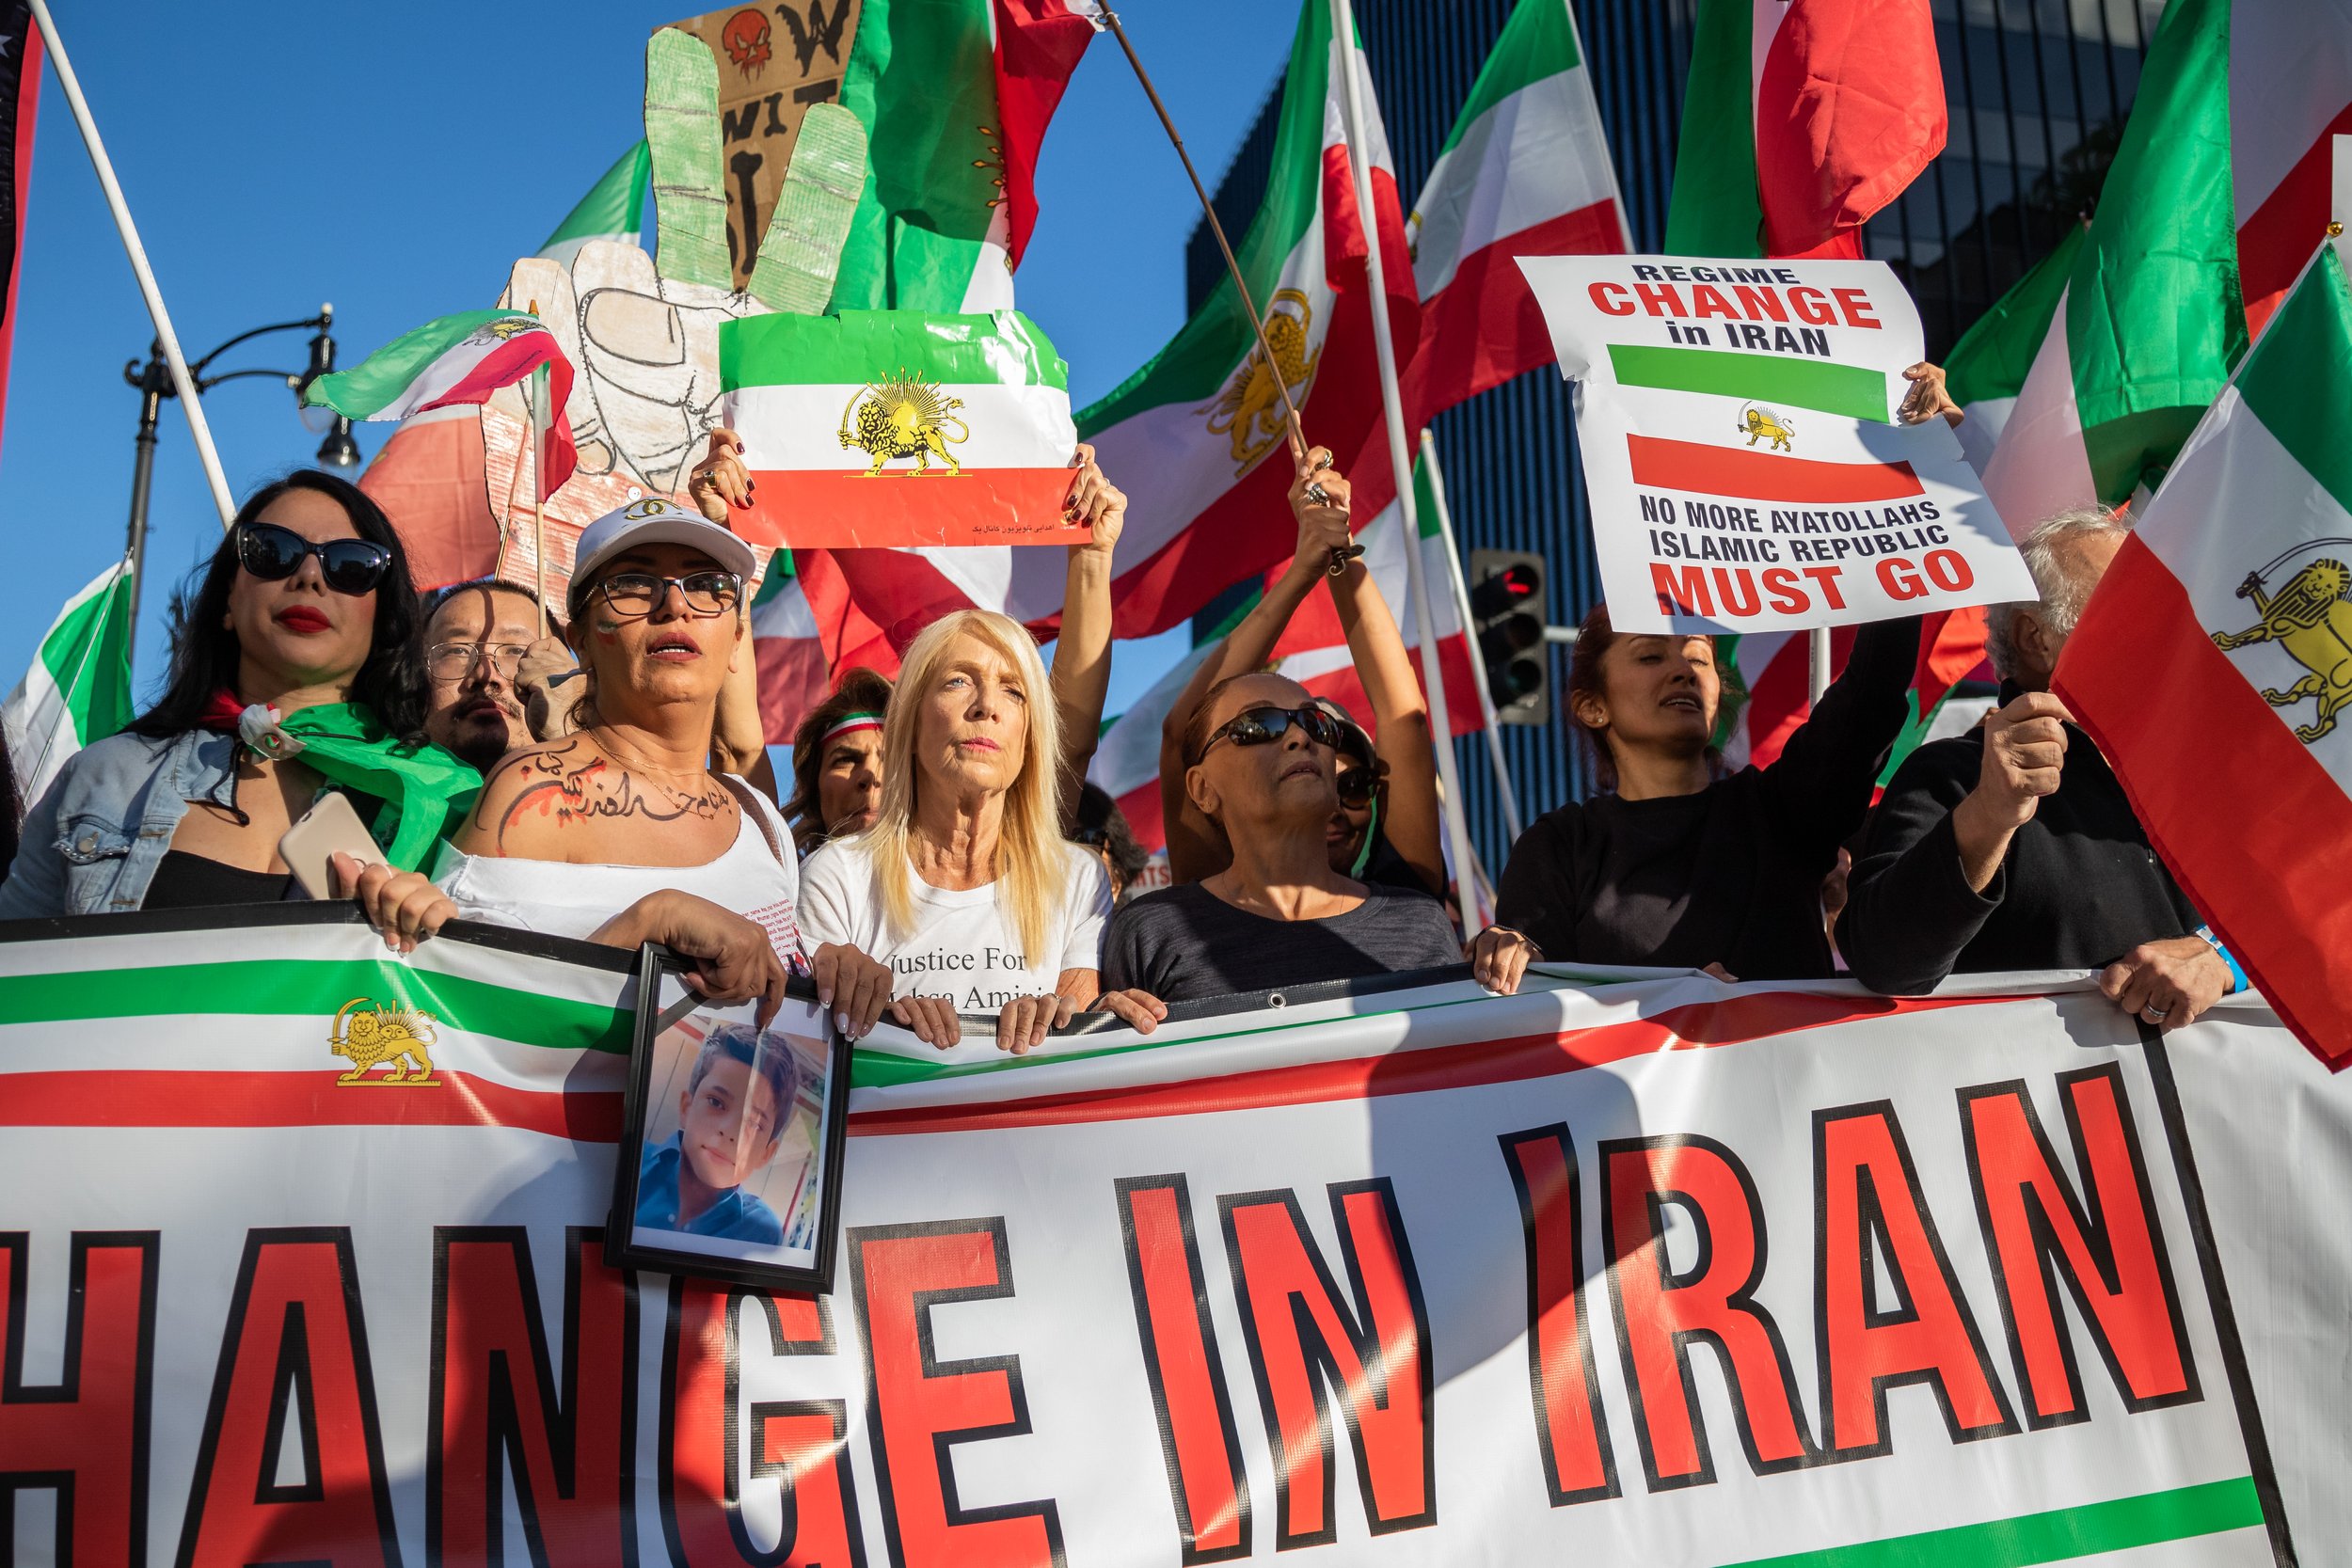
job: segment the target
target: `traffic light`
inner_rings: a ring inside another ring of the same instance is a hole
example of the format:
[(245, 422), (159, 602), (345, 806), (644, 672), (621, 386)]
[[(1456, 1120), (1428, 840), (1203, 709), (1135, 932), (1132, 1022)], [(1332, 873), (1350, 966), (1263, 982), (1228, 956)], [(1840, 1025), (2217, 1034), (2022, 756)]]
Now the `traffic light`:
[(1488, 689), (1499, 722), (1541, 725), (1550, 721), (1549, 657), (1545, 644), (1546, 609), (1546, 561), (1541, 554), (1503, 549), (1475, 549), (1470, 553), (1468, 591), (1479, 655), (1484, 664)]

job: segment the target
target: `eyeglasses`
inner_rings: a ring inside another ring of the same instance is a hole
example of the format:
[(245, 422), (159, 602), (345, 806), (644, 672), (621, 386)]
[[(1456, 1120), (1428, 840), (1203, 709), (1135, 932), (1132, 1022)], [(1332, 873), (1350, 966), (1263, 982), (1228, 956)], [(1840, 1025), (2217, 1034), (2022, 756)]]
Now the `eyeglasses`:
[(1266, 706), (1247, 710), (1217, 728), (1203, 744), (1196, 763), (1220, 739), (1231, 739), (1236, 746), (1252, 747), (1279, 740), (1294, 725), (1297, 725), (1307, 739), (1313, 744), (1336, 750), (1340, 736), (1339, 725), (1326, 713), (1313, 705), (1293, 709)]
[(467, 642), (443, 642), (427, 649), (427, 667), (432, 679), (444, 683), (453, 683), (464, 678), (486, 652), (498, 675), (511, 682), (516, 676), (521, 660), (529, 651), (527, 645)]
[(391, 552), (383, 546), (360, 539), (342, 539), (315, 543), (281, 526), (248, 521), (238, 528), (237, 556), (245, 571), (259, 580), (280, 580), (294, 576), (306, 557), (315, 556), (321, 563), (323, 580), (331, 591), (349, 596), (364, 595), (376, 588), (391, 560)]
[(614, 573), (595, 585), (613, 611), (626, 618), (649, 616), (674, 585), (679, 589), (689, 610), (697, 615), (714, 615), (734, 608), (741, 598), (741, 578), (735, 573), (705, 570), (675, 578), (640, 571)]

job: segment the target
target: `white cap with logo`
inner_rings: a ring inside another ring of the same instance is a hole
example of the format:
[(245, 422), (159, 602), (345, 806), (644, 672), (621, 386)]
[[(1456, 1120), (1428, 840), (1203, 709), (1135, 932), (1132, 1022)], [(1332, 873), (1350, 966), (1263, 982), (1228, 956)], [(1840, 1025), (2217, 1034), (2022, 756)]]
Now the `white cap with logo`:
[(583, 531), (577, 543), (570, 597), (577, 604), (580, 586), (592, 582), (599, 565), (623, 550), (653, 544), (674, 544), (704, 552), (722, 569), (741, 577), (747, 589), (756, 572), (757, 559), (751, 546), (730, 531), (695, 512), (659, 498), (646, 498), (600, 516)]

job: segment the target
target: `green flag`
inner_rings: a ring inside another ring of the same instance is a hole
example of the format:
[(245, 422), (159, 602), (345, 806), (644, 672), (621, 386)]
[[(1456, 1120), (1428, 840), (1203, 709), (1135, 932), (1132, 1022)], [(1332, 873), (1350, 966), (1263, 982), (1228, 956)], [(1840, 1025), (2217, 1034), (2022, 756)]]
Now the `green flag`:
[(84, 747), (120, 730), (133, 717), (129, 654), (133, 578), (127, 560), (115, 563), (68, 601), (41, 641), (31, 667), (0, 706), (0, 723), (16, 775), (20, 801), (28, 806), (40, 798), (68, 759)]
[(598, 238), (635, 245), (640, 239), (642, 214), (651, 178), (650, 145), (642, 139), (602, 176), (544, 243), (537, 255), (569, 266), (585, 242)]

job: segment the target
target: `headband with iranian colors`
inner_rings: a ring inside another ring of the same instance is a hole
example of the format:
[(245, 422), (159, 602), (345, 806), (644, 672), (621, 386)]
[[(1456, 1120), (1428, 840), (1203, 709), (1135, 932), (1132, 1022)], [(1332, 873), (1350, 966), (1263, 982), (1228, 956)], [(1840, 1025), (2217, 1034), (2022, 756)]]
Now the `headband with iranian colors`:
[(846, 734), (867, 730), (881, 730), (884, 722), (882, 715), (869, 712), (857, 712), (846, 715), (821, 735), (819, 741), (820, 748), (829, 745), (831, 741)]

